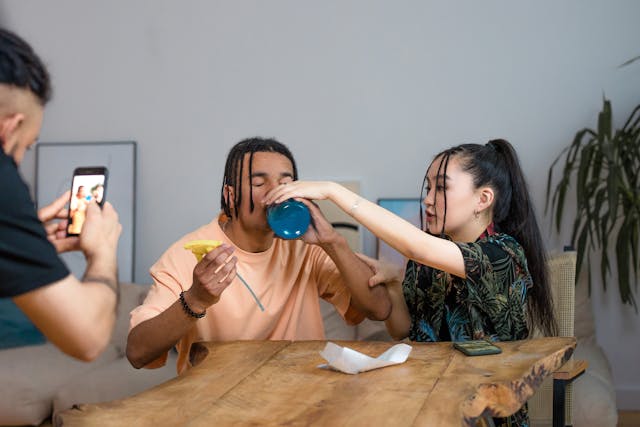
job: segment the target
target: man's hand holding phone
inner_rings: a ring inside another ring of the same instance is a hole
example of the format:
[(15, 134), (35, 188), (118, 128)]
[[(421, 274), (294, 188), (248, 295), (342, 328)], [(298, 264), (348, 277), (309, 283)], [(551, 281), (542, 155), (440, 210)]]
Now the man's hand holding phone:
[(68, 212), (65, 206), (69, 199), (70, 192), (66, 191), (51, 204), (38, 210), (38, 216), (45, 228), (48, 238), (59, 253), (82, 250), (88, 258), (103, 250), (107, 252), (113, 252), (117, 246), (118, 239), (122, 228), (119, 222), (117, 213), (109, 202), (105, 202), (102, 210), (95, 201), (88, 205), (84, 227), (80, 236), (67, 236)]
[(115, 264), (115, 253), (117, 248), (118, 240), (122, 230), (122, 226), (119, 222), (118, 214), (109, 202), (105, 202), (102, 210), (97, 203), (93, 202), (87, 206), (86, 219), (81, 233), (79, 237), (80, 243), (80, 248), (88, 259), (98, 256), (103, 257), (113, 255)]
[[(79, 167), (74, 170), (71, 189), (63, 194), (51, 204), (39, 210), (38, 215), (45, 228), (48, 238), (59, 253), (77, 250), (82, 250), (88, 260), (97, 257), (106, 258), (107, 263), (115, 266), (117, 246), (122, 227), (119, 222), (117, 213), (111, 204), (105, 201), (105, 194), (108, 172), (105, 167)], [(76, 218), (76, 227), (70, 226)], [(69, 201), (69, 209), (64, 208)]]
[(61, 253), (80, 249), (79, 244), (79, 240), (77, 236), (67, 236), (68, 212), (65, 206), (69, 199), (71, 191), (67, 191), (49, 205), (38, 210), (38, 216), (45, 228), (48, 240), (53, 244), (57, 252)]

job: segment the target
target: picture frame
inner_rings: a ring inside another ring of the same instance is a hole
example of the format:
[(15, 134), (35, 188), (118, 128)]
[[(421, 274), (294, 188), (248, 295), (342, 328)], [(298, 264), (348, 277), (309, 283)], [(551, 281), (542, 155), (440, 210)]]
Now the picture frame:
[[(421, 227), (421, 222), (420, 218), (422, 207), (422, 200), (418, 198), (380, 198), (376, 201), (378, 205), (401, 217), (419, 228)], [(378, 259), (404, 266), (407, 263), (405, 257), (382, 240), (378, 238), (376, 240), (376, 254)]]

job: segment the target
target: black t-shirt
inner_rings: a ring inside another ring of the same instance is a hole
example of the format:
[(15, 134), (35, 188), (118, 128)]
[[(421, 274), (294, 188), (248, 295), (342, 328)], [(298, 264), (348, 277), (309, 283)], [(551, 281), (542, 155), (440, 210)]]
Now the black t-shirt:
[(47, 239), (45, 230), (37, 215), (35, 206), (30, 196), (27, 186), (21, 178), (14, 160), (10, 157), (0, 148), (0, 297), (11, 297), (19, 295), (62, 279), (69, 275), (69, 270), (58, 256), (54, 247)]

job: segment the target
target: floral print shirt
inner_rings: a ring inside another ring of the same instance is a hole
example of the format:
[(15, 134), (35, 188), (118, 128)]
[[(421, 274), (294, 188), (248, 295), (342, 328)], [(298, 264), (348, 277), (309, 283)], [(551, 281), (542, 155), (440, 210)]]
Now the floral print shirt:
[[(494, 232), (491, 225), (474, 243), (457, 243), (464, 258), (466, 279), (410, 261), (408, 262), (403, 283), (403, 292), (411, 318), (409, 338), (414, 341), (424, 342), (447, 341), (460, 341), (489, 338), (494, 341), (504, 341), (526, 339), (529, 333), (526, 318), (526, 302), (527, 290), (533, 285), (523, 248), (514, 238), (506, 234)], [(508, 419), (496, 419), (496, 426), (529, 426), (526, 406)]]

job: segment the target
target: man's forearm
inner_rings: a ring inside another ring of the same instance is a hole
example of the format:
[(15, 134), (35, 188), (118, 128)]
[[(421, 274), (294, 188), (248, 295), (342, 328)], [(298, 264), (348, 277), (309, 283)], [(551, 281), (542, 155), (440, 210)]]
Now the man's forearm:
[(82, 281), (85, 282), (94, 282), (101, 283), (109, 287), (117, 294), (118, 290), (117, 269), (117, 259), (115, 253), (111, 253), (100, 256), (98, 255), (87, 258), (87, 266)]
[(160, 357), (172, 348), (194, 326), (197, 319), (187, 314), (182, 306), (181, 302), (178, 300), (162, 313), (135, 326), (130, 332), (128, 336), (126, 353), (129, 361), (136, 368), (141, 368), (149, 364)]
[(341, 236), (335, 242), (321, 246), (335, 263), (351, 293), (355, 307), (361, 311), (369, 318), (375, 320), (384, 320), (389, 316), (391, 309), (391, 305), (388, 293), (386, 287), (381, 285), (373, 287), (369, 287), (369, 280), (373, 274), (371, 268), (358, 258), (349, 247), (344, 238)]
[[(88, 258), (85, 273), (82, 279), (82, 284), (89, 285), (106, 286), (116, 296), (116, 303), (108, 299), (98, 298), (89, 305), (90, 309), (96, 310), (94, 315), (99, 325), (110, 320), (110, 313), (115, 313), (119, 300), (119, 285), (117, 275), (117, 263), (115, 254), (109, 254), (104, 256), (98, 257)], [(108, 324), (104, 327), (110, 327)]]

